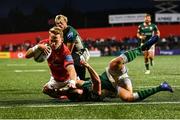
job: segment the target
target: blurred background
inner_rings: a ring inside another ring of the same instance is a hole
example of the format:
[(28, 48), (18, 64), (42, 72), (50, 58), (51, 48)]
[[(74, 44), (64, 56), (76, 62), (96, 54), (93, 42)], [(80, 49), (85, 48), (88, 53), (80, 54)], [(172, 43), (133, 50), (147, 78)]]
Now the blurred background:
[[(70, 25), (77, 29), (83, 39), (84, 43), (91, 52), (92, 50), (94, 56), (99, 56), (118, 55), (122, 52), (126, 50), (131, 49), (138, 46), (140, 42), (136, 37), (137, 29), (138, 25), (143, 22), (143, 17), (146, 12), (152, 15), (152, 22), (156, 24), (160, 30), (161, 34), (161, 39), (156, 47), (156, 54), (160, 55), (162, 54), (169, 55), (176, 54), (180, 54), (180, 5), (180, 0), (112, 0), (14, 0), (0, 0), (0, 58), (17, 57), (23, 58), (23, 52), (34, 45), (40, 40), (48, 37), (48, 31), (54, 24), (54, 17), (58, 14), (63, 14), (68, 17), (69, 25)], [(21, 53), (19, 56), (19, 52)]]

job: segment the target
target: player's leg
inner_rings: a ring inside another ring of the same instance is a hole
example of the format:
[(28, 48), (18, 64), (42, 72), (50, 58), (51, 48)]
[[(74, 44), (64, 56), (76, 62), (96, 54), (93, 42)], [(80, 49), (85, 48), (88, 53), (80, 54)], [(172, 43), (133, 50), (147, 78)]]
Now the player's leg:
[(164, 82), (162, 83), (158, 86), (156, 87), (143, 90), (137, 92), (133, 94), (134, 98), (134, 101), (139, 101), (143, 100), (148, 97), (161, 91), (166, 91), (173, 92), (172, 88), (171, 87), (167, 82)]
[(130, 79), (127, 77), (128, 78), (121, 79), (119, 84), (117, 86), (117, 93), (120, 98), (124, 101), (130, 102), (134, 101), (133, 90), (132, 84)]
[(145, 51), (144, 52), (144, 56), (145, 70), (145, 74), (150, 74), (149, 63), (149, 54), (147, 50)]
[(155, 51), (155, 45), (154, 45), (148, 50), (149, 54), (150, 65), (153, 66), (154, 65), (154, 61)]
[(74, 64), (77, 75), (80, 79), (81, 80), (85, 80), (86, 70), (86, 68), (84, 66), (78, 65), (75, 64), (75, 66)]
[(159, 38), (159, 36), (155, 35), (153, 36), (146, 42), (141, 46), (142, 51), (149, 50), (154, 44), (158, 42)]
[[(142, 54), (142, 51), (149, 50), (151, 46), (153, 46), (159, 39), (159, 37), (155, 35), (155, 36), (152, 37), (140, 47), (136, 48), (132, 50), (127, 51), (119, 56), (121, 57), (123, 61), (120, 62), (122, 63), (127, 63), (133, 61), (137, 56)], [(117, 59), (121, 60), (118, 58), (117, 58)]]
[(48, 83), (45, 84), (43, 88), (43, 93), (49, 95), (51, 97), (55, 98), (59, 98), (59, 96), (61, 96), (65, 94), (65, 93), (62, 92), (64, 91), (60, 92), (59, 89), (67, 85), (67, 83), (61, 82), (56, 82), (52, 76), (51, 77)]
[(128, 87), (121, 86), (117, 86), (118, 94), (120, 98), (124, 101), (130, 102), (141, 101), (148, 97), (161, 91), (166, 91), (173, 92), (173, 91), (171, 87), (167, 82), (163, 82), (162, 84), (156, 87), (143, 90), (133, 93), (131, 91), (132, 86), (131, 88), (129, 83), (129, 88), (131, 89), (126, 88)]

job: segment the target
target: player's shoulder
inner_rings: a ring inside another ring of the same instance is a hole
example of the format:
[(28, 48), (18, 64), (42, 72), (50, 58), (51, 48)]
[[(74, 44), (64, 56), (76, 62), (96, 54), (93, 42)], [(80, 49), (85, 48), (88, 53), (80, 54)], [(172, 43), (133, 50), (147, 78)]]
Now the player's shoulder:
[(154, 23), (152, 23), (152, 26), (156, 27), (158, 26)]
[(77, 30), (73, 27), (69, 25), (68, 24), (69, 31), (77, 32)]
[(68, 26), (68, 30), (66, 36), (67, 38), (71, 40), (72, 39), (77, 36), (78, 32), (75, 30), (76, 29), (71, 26)]

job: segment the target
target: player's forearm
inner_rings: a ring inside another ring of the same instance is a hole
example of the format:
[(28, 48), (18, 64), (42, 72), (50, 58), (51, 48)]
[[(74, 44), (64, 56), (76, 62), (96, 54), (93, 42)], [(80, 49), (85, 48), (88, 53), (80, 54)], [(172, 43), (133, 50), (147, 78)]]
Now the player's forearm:
[(140, 38), (140, 34), (138, 33), (137, 32), (137, 37)]
[(98, 93), (98, 95), (101, 95), (101, 81), (99, 76), (94, 69), (90, 66), (87, 67), (89, 74), (90, 72), (91, 80), (92, 78), (93, 87), (93, 91)]
[(67, 43), (67, 46), (71, 53), (72, 53), (74, 47), (74, 43)]
[(69, 74), (70, 78), (70, 80), (72, 80), (76, 81), (77, 79), (77, 75), (75, 70), (74, 65), (68, 65), (66, 68)]
[(95, 83), (93, 82), (99, 83), (100, 81), (99, 75), (97, 73), (91, 66), (87, 66), (89, 67), (85, 67), (87, 68), (90, 75), (93, 81), (91, 82)]
[(160, 31), (158, 30), (156, 34), (157, 35), (160, 37)]
[(137, 33), (137, 37), (142, 40), (143, 39), (143, 35), (142, 35), (139, 33)]
[(30, 58), (34, 56), (34, 46), (33, 48), (29, 48), (25, 55), (25, 58)]

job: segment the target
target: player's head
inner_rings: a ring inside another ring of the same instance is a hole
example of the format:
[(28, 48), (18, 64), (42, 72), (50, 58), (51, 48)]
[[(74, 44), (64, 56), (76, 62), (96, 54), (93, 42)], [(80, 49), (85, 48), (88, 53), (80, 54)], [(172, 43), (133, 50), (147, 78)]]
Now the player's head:
[(49, 32), (49, 43), (52, 49), (56, 49), (60, 47), (62, 45), (63, 41), (63, 32), (61, 28), (57, 27), (54, 27), (50, 29)]
[(65, 29), (67, 28), (67, 24), (68, 20), (66, 16), (62, 15), (57, 15), (55, 18), (55, 22), (56, 26), (57, 26), (64, 30)]
[(151, 21), (151, 15), (150, 14), (146, 14), (144, 19), (145, 23), (150, 23)]

